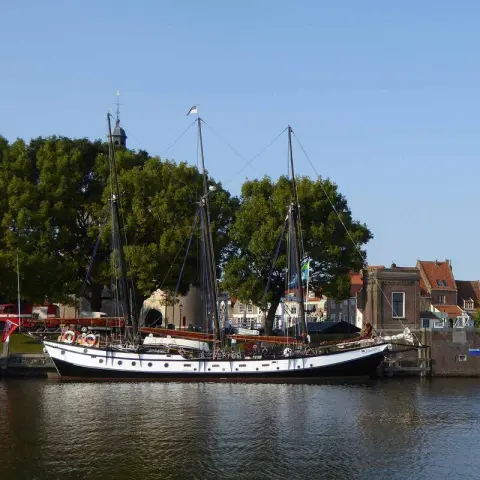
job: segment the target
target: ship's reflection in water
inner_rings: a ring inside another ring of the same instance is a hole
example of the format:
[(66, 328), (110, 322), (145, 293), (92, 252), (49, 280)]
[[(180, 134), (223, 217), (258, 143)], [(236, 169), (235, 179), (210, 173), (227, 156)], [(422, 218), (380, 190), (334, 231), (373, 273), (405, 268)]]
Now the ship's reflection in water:
[(0, 383), (0, 402), (2, 406), (0, 424), (0, 476), (3, 480), (30, 479), (219, 479), (387, 478), (396, 479), (478, 478), (480, 459), (475, 446), (480, 443), (479, 413), (480, 380), (436, 380), (431, 381), (402, 380), (304, 385), (261, 384), (67, 383), (48, 381), (11, 381)]

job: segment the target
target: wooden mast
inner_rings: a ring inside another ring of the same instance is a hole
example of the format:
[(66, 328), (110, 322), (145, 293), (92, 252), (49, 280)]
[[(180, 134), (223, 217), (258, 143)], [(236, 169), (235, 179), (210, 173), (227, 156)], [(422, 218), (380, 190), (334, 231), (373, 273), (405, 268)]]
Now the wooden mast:
[(214, 339), (217, 344), (221, 341), (219, 319), (217, 301), (217, 287), (216, 270), (214, 256), (212, 236), (210, 226), (211, 224), (210, 219), (209, 202), (208, 198), (210, 191), (207, 180), (207, 175), (205, 167), (203, 143), (201, 123), (201, 117), (197, 118), (199, 141), (202, 165), (203, 185), (203, 195), (201, 201), (201, 207), (204, 214), (204, 231), (202, 232), (205, 244), (206, 256), (207, 281), (211, 299), (211, 310), (213, 319)]
[(293, 198), (294, 200), (289, 212), (292, 216), (293, 224), (293, 242), (295, 267), (297, 275), (296, 296), (298, 301), (300, 325), (300, 333), (307, 335), (307, 330), (305, 317), (304, 296), (301, 274), (301, 257), (299, 241), (300, 233), (299, 210), (299, 205), (294, 168), (292, 144), (291, 135), (293, 130), (289, 124), (288, 129), (288, 140), (290, 164), (292, 179)]
[(132, 339), (136, 338), (138, 331), (138, 327), (136, 319), (132, 312), (132, 308), (130, 298), (126, 273), (127, 271), (123, 248), (124, 244), (124, 240), (122, 235), (120, 218), (118, 206), (119, 196), (119, 189), (116, 160), (111, 128), (110, 114), (107, 114), (109, 137), (109, 149), (110, 173), (112, 182), (111, 187), (112, 228), (113, 243), (112, 247), (117, 247), (117, 255), (119, 275), (119, 287), (121, 295), (121, 300), (125, 318), (125, 334)]

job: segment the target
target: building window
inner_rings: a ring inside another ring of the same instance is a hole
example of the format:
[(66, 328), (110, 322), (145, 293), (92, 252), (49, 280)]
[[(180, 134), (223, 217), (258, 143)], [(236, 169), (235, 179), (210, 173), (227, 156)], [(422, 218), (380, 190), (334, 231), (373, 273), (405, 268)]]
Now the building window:
[(430, 328), (430, 319), (422, 319), (422, 328)]
[(291, 314), (294, 315), (297, 313), (297, 308), (296, 306), (292, 306), (290, 310), (291, 310)]
[(247, 307), (247, 312), (249, 313), (253, 313), (253, 306), (252, 304), (248, 304)]
[(405, 314), (405, 293), (403, 292), (393, 292), (392, 295), (392, 317), (400, 318), (404, 318)]
[(438, 303), (441, 304), (446, 304), (446, 296), (444, 295), (439, 295), (438, 298)]
[(244, 304), (240, 303), (239, 304), (238, 308), (240, 313), (244, 313), (245, 309), (245, 308)]
[(447, 281), (445, 280), (437, 280), (436, 282), (438, 287), (439, 286), (445, 286), (446, 288), (447, 284)]
[(464, 303), (464, 308), (467, 310), (473, 310), (474, 308), (474, 302), (471, 300), (465, 300)]
[(311, 291), (309, 291), (308, 298), (315, 298), (315, 292)]
[(331, 319), (334, 323), (336, 320), (336, 314), (332, 314), (331, 317)]
[(339, 316), (339, 321), (342, 321), (343, 315), (340, 311)]

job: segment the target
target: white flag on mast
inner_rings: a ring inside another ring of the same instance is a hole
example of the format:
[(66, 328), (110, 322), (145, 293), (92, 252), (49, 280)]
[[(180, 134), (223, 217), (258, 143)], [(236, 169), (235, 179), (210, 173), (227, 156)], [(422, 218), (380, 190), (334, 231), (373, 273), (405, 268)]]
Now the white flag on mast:
[(192, 114), (196, 114), (198, 112), (197, 105), (195, 105), (191, 107), (187, 114), (187, 116), (188, 116)]

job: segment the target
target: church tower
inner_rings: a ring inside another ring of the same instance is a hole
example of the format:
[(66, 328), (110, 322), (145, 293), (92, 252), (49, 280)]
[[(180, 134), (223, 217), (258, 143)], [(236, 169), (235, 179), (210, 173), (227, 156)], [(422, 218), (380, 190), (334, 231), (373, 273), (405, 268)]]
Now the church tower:
[(119, 95), (119, 91), (117, 91), (117, 104), (116, 117), (116, 121), (114, 129), (112, 133), (112, 138), (113, 144), (117, 147), (121, 147), (126, 148), (126, 141), (127, 137), (124, 129), (120, 125), (120, 110)]

